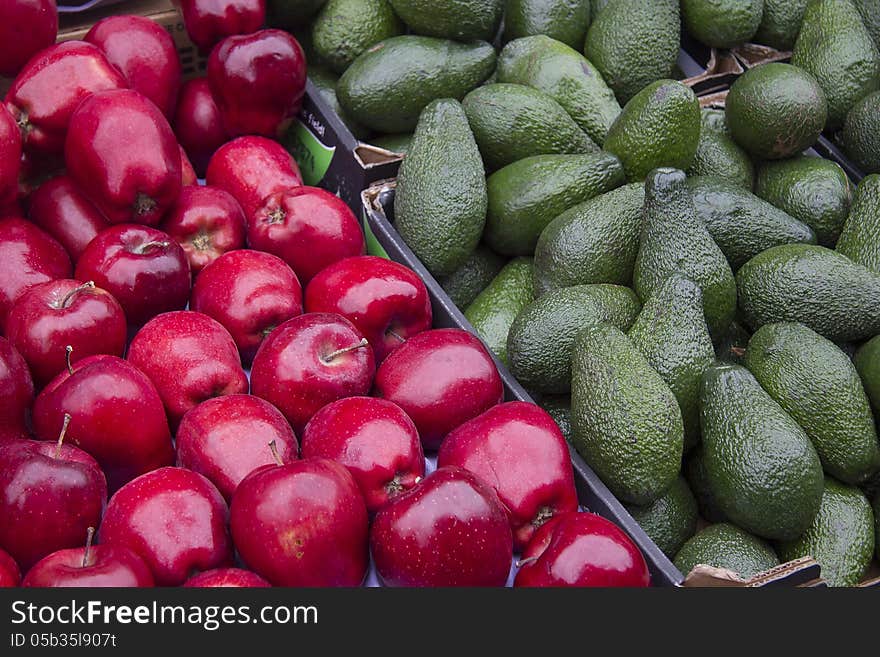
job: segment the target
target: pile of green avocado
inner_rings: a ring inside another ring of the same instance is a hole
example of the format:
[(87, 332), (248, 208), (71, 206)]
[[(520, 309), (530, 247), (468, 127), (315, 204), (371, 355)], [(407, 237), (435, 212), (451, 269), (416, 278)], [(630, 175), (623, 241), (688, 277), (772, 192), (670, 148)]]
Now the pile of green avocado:
[[(855, 189), (839, 164), (806, 154), (824, 130), (836, 131), (865, 171), (880, 171), (880, 0), (651, 0), (327, 0), (313, 24), (314, 49), (341, 78), (328, 83), (347, 119), (382, 144), (407, 153), (397, 177), (395, 227), (501, 360), (554, 417), (572, 444), (684, 574), (698, 563), (727, 568), (746, 579), (801, 555), (814, 555), (831, 585), (854, 585), (865, 577), (880, 540), (880, 449), (876, 421), (880, 416), (880, 175), (868, 175)], [(725, 108), (702, 108), (692, 90), (674, 78), (682, 25), (698, 39), (718, 48), (753, 40), (794, 51), (792, 64), (765, 64), (743, 74), (730, 89)], [(327, 35), (366, 7), (380, 17), (362, 39)]]

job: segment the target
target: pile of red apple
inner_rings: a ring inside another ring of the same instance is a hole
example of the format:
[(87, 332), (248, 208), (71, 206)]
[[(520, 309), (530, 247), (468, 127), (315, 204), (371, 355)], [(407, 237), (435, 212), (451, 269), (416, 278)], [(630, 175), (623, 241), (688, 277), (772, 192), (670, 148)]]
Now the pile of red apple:
[[(211, 52), (207, 78), (180, 85), (180, 64), (168, 33), (142, 17), (120, 16), (101, 20), (82, 40), (53, 45), (58, 18), (47, 0), (13, 0), (0, 10), (32, 25), (31, 38), (4, 44), (0, 74), (16, 76), (0, 110), (0, 436), (0, 586), (357, 586), (364, 582), (372, 558), (380, 581), (393, 586), (501, 586), (509, 579), (513, 553), (522, 553), (516, 585), (648, 585), (649, 575), (641, 553), (618, 527), (594, 514), (580, 513), (567, 444), (549, 415), (531, 403), (503, 403), (503, 381), (480, 340), (458, 329), (433, 329), (430, 297), (420, 277), (400, 264), (367, 255), (357, 217), (335, 195), (303, 184), (295, 160), (272, 138), (296, 114), (306, 82), (301, 46), (285, 31), (261, 30), (263, 2), (234, 2), (219, 22), (195, 0), (183, 3), (187, 28), (198, 46)], [(187, 153), (208, 184), (199, 187)]]

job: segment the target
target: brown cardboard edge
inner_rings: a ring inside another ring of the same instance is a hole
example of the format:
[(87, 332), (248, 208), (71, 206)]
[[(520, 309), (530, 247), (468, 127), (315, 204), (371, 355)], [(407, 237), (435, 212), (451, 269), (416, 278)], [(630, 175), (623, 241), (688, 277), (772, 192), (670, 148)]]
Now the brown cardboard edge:
[(791, 51), (781, 51), (765, 45), (753, 43), (746, 43), (731, 50), (732, 55), (739, 61), (745, 70), (751, 69), (766, 63), (781, 62), (790, 60), (792, 53)]
[(819, 576), (821, 566), (811, 557), (804, 557), (777, 566), (748, 580), (744, 580), (736, 573), (726, 569), (699, 564), (687, 575), (682, 585), (685, 588), (723, 587), (732, 588), (761, 588), (775, 584), (783, 584), (787, 580), (794, 578), (805, 579), (795, 587), (813, 587), (825, 584)]
[(354, 152), (355, 159), (366, 171), (381, 165), (403, 161), (404, 155), (363, 142), (361, 142), (355, 147)]

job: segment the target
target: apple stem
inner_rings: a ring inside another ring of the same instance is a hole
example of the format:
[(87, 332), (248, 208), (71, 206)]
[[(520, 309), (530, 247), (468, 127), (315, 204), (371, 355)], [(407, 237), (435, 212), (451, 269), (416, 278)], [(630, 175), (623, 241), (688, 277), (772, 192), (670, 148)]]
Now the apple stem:
[(90, 552), (95, 532), (95, 527), (88, 527), (87, 532), (87, 538), (83, 555), (81, 566), (82, 568), (86, 568), (89, 564)]
[(74, 288), (68, 292), (56, 307), (59, 308), (67, 308), (71, 299), (82, 291), (95, 288), (95, 284), (92, 280), (85, 283)]
[(135, 249), (135, 253), (139, 255), (144, 255), (154, 248), (159, 249), (164, 249), (170, 247), (170, 242), (166, 241), (151, 241), (146, 243)]
[(71, 356), (72, 358), (73, 349), (72, 345), (67, 345), (65, 350), (66, 352), (66, 366), (69, 374), (72, 375), (74, 374), (72, 367)]
[(322, 361), (328, 364), (332, 362), (338, 356), (358, 350), (369, 346), (369, 341), (364, 337), (358, 344), (336, 350), (327, 355), (321, 357)]
[(56, 444), (56, 448), (54, 456), (56, 459), (60, 458), (61, 454), (62, 445), (71, 420), (71, 414), (65, 413), (64, 415), (62, 427)]
[(535, 562), (540, 557), (535, 556), (520, 560), (516, 564), (517, 568), (521, 568), (526, 565)]
[(407, 340), (404, 338), (396, 332), (390, 329), (389, 328), (386, 332), (387, 335), (390, 335), (398, 340), (402, 343), (403, 343)]
[(275, 440), (272, 440), (268, 445), (271, 452), (276, 462), (279, 466), (284, 465), (284, 463), (279, 454)]

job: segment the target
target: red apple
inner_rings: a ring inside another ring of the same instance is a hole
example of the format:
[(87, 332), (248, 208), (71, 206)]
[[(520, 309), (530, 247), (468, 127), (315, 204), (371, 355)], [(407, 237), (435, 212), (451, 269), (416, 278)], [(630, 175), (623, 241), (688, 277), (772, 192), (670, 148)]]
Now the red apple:
[(595, 514), (571, 512), (554, 517), (538, 529), (523, 553), (514, 585), (518, 587), (646, 587), (650, 585), (650, 575), (643, 555), (627, 535), (613, 523)]
[(276, 586), (303, 587), (332, 586), (356, 586), (362, 583), (367, 569), (368, 518), (363, 499), (353, 478), (346, 468), (339, 464), (325, 459), (311, 459), (283, 465), (265, 466), (253, 472), (241, 482), (233, 497), (230, 514), (232, 535), (241, 558), (248, 567)]
[(176, 435), (177, 465), (197, 472), (208, 478), (229, 502), (242, 479), (260, 466), (276, 463), (268, 446), (272, 443), (282, 462), (296, 461), (298, 457), (298, 444), (295, 435), (282, 414), (273, 406), (260, 398), (249, 395), (237, 394), (206, 400), (184, 415)]
[(88, 528), (97, 526), (107, 503), (107, 483), (98, 463), (89, 455), (76, 447), (62, 443), (65, 434), (63, 428), (56, 443), (26, 440), (0, 445), (0, 517), (4, 518), (0, 526), (0, 547), (9, 553), (25, 571), (45, 556), (57, 550), (81, 544)]
[(311, 313), (296, 317), (279, 326), (264, 340), (254, 360), (251, 372), (252, 393), (274, 404), (285, 416), (296, 432), (300, 433), (314, 414), (325, 405), (343, 397), (368, 394), (375, 371), (373, 354), (366, 339), (349, 321), (337, 314)]
[(392, 500), (377, 513), (371, 530), (370, 547), (378, 575), (386, 586), (446, 587), (457, 586), (503, 586), (507, 581), (512, 559), (512, 535), (504, 508), (494, 491), (471, 473), (456, 467), (445, 467), (437, 470), (411, 490)]
[(102, 50), (111, 64), (121, 71), (132, 89), (137, 91), (151, 101), (169, 118), (173, 112), (181, 82), (182, 70), (176, 47), (168, 31), (150, 18), (134, 15), (116, 15), (99, 20), (84, 37), (85, 41), (93, 44)]
[(177, 201), (163, 220), (161, 228), (181, 245), (188, 259), (191, 272), (195, 275), (225, 252), (245, 248), (245, 218), (240, 205), (229, 193), (219, 188), (207, 186), (189, 186), (182, 189)]
[(217, 103), (225, 129), (232, 136), (256, 134), (271, 137), (280, 136), (299, 111), (306, 86), (306, 59), (302, 47), (291, 34), (279, 29), (263, 29), (252, 33), (226, 37), (212, 49), (208, 62), (207, 75), (211, 91)]
[(391, 352), (412, 336), (431, 328), (432, 314), (430, 299), (425, 285), (416, 273), (401, 264), (375, 256), (357, 256), (342, 260), (326, 267), (311, 280), (306, 291), (306, 308), (308, 312), (333, 312), (348, 318), (370, 341), (378, 365)]
[(26, 220), (18, 218), (0, 219), (0, 333), (5, 333), (7, 317), (12, 305), (26, 289), (36, 284), (61, 278), (69, 278), (71, 274), (71, 262), (62, 245), (45, 232)]
[(5, 588), (16, 587), (20, 585), (21, 579), (20, 569), (14, 559), (7, 553), (0, 548), (0, 588)]
[(93, 528), (89, 528), (90, 530), (85, 547), (63, 549), (46, 556), (33, 567), (28, 572), (22, 583), (24, 587), (112, 587), (121, 588), (154, 587), (154, 580), (148, 565), (134, 551), (122, 546), (91, 544)]
[(166, 233), (146, 226), (124, 224), (110, 227), (103, 231), (88, 245), (77, 263), (75, 276), (78, 280), (93, 281), (97, 286), (110, 292), (121, 305), (130, 326), (139, 326), (160, 313), (184, 308), (188, 302), (191, 280), (188, 262), (183, 248)]
[(27, 427), (27, 417), (34, 398), (34, 386), (30, 372), (24, 359), (15, 348), (7, 339), (0, 337), (0, 434), (13, 435), (25, 432)]
[(260, 207), (265, 199), (271, 194), (302, 185), (302, 177), (298, 166), (293, 157), (277, 142), (260, 136), (248, 136), (235, 139), (220, 147), (211, 158), (207, 167), (206, 180), (207, 184), (225, 189), (240, 203), (248, 222)]
[(13, 116), (5, 106), (0, 103), (0, 205), (5, 205), (16, 201), (18, 194), (18, 186), (22, 155), (22, 139), (21, 132)]
[(255, 573), (237, 568), (220, 568), (197, 574), (186, 581), (183, 585), (184, 587), (211, 588), (258, 588), (271, 587), (270, 583)]
[(346, 466), (354, 477), (363, 495), (369, 512), (375, 512), (390, 500), (415, 486), (425, 473), (425, 461), (417, 431), (412, 421), (399, 407), (385, 400), (367, 397), (348, 397), (329, 404), (317, 412), (306, 426), (302, 436), (302, 458), (328, 458)]
[(66, 438), (67, 442), (78, 446), (96, 458), (106, 474), (111, 492), (136, 476), (174, 462), (171, 437), (163, 405), (153, 384), (144, 374), (124, 360), (115, 356), (99, 355), (86, 358), (74, 364), (71, 371), (64, 370), (40, 392), (34, 404), (33, 414), (35, 433), (41, 439), (50, 440), (57, 436), (63, 425), (65, 413), (72, 417)]
[(70, 363), (92, 355), (100, 354), (123, 355), (127, 340), (126, 320), (122, 308), (112, 295), (89, 282), (85, 283), (70, 279), (61, 279), (36, 285), (28, 289), (13, 305), (7, 321), (7, 337), (27, 361), (36, 382), (41, 386), (47, 383)]
[(281, 191), (266, 197), (262, 205), (248, 221), (248, 242), (252, 248), (271, 253), (280, 257), (295, 271), (301, 283), (305, 286), (315, 275), (326, 267), (342, 259), (363, 254), (365, 250), (364, 236), (357, 218), (343, 201), (329, 192), (318, 188), (302, 186)]
[(7, 0), (0, 4), (0, 43), (4, 44), (0, 58), (0, 77), (14, 77), (32, 56), (55, 42), (58, 30), (58, 12), (55, 0)]
[(438, 467), (457, 466), (468, 470), (493, 487), (507, 510), (514, 537), (514, 547), (518, 552), (526, 545), (538, 527), (556, 515), (578, 510), (578, 502), (570, 456), (566, 442), (557, 424), (547, 412), (534, 404), (521, 402), (509, 402), (494, 407), (450, 432), (443, 442), (438, 455)]
[(109, 225), (98, 210), (76, 187), (72, 180), (66, 174), (51, 179), (40, 185), (31, 195), (29, 218), (58, 241), (66, 250), (73, 261), (77, 261), (89, 242)]
[(455, 428), (501, 402), (504, 394), (502, 381), (494, 362), (479, 339), (467, 332), (459, 329), (435, 329), (420, 333), (408, 340), (384, 361), (377, 371), (374, 391), (376, 396), (385, 398), (399, 405), (416, 423), (425, 451), (437, 450), (447, 434)]
[(155, 385), (167, 411), (172, 427), (176, 427), (185, 413), (209, 398), (248, 392), (248, 379), (242, 367), (237, 349), (229, 333), (217, 322), (206, 315), (191, 311), (177, 311), (159, 315), (141, 328), (131, 341), (127, 357), (128, 361), (145, 373)]
[(302, 291), (296, 275), (283, 260), (270, 254), (251, 250), (237, 250), (223, 254), (203, 270), (196, 279), (190, 301), (190, 308), (214, 318), (230, 332), (240, 352), (243, 363), (250, 363), (264, 339), (279, 325), (291, 318), (302, 314)]
[(181, 189), (186, 187), (199, 185), (198, 177), (192, 164), (182, 146), (178, 146), (181, 164)]
[(210, 53), (214, 45), (227, 36), (254, 33), (263, 26), (266, 16), (266, 0), (181, 0), (180, 4), (186, 30), (194, 44), (206, 55)]
[(183, 584), (194, 572), (232, 565), (232, 548), (227, 527), (228, 508), (218, 490), (202, 475), (181, 468), (165, 467), (140, 476), (131, 481), (116, 492), (109, 502), (99, 534), (101, 543), (128, 547), (146, 561), (158, 586), (175, 586)]
[(179, 141), (189, 157), (196, 171), (201, 175), (205, 174), (210, 160), (215, 151), (228, 141), (229, 137), (222, 123), (219, 110), (211, 94), (206, 76), (185, 81), (182, 86), (173, 120), (173, 127)]

